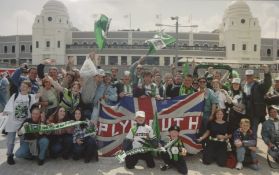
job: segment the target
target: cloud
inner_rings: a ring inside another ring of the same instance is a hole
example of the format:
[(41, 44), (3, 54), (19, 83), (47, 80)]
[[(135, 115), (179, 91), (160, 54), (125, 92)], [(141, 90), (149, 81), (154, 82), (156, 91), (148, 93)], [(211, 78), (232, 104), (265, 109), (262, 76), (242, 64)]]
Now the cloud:
[[(253, 15), (259, 19), (259, 21), (261, 28), (261, 33), (262, 37), (267, 38), (274, 38), (276, 32), (276, 23), (277, 23), (279, 23), (279, 6), (278, 7), (279, 3), (277, 2), (272, 2), (274, 3), (268, 2), (256, 2), (253, 4), (251, 4), (251, 8)], [(277, 29), (277, 38), (278, 38), (279, 34), (279, 30)], [(277, 28), (279, 27), (279, 24), (277, 26)]]
[[(129, 29), (129, 19), (123, 17), (124, 15), (131, 14), (132, 18), (132, 28), (136, 29), (139, 28), (143, 31), (153, 31), (159, 29), (154, 25), (160, 22), (164, 24), (174, 25), (175, 21), (170, 20), (170, 16), (179, 16), (179, 23), (182, 25), (187, 25), (194, 24), (199, 26), (197, 31), (208, 31), (210, 32), (218, 28), (219, 24), (221, 23), (224, 12), (230, 1), (226, 1), (178, 0), (169, 1), (165, 0), (61, 0), (65, 5), (68, 10), (72, 24), (82, 31), (92, 31), (94, 27), (94, 14), (98, 14), (103, 13), (112, 18), (111, 30)], [(31, 34), (33, 21), (36, 15), (39, 15), (43, 6), (48, 0), (27, 0), (23, 2), (14, 0), (9, 1), (5, 1), (0, 8), (1, 14), (0, 19), (1, 25), (6, 27), (0, 28), (0, 35), (11, 35), (16, 34), (16, 25), (17, 17), (19, 17), (19, 34)], [(254, 16), (259, 19), (262, 30), (262, 37), (274, 37), (276, 19), (279, 19), (279, 2), (248, 1), (248, 3)], [(161, 14), (162, 18), (160, 21), (154, 17), (158, 14)], [(167, 31), (175, 31), (175, 28), (165, 27)], [(179, 31), (189, 31), (189, 28), (180, 28)], [(192, 15), (192, 23), (189, 22), (189, 16)]]

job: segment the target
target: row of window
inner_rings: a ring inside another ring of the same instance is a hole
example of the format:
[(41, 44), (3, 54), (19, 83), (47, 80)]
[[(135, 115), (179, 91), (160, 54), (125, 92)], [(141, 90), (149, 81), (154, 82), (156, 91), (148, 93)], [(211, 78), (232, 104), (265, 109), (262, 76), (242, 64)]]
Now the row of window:
[[(50, 48), (51, 44), (51, 42), (50, 41), (46, 41), (45, 46), (46, 48)], [(61, 47), (61, 41), (57, 41), (57, 46), (56, 44), (57, 48), (59, 48)], [(36, 48), (39, 48), (40, 46), (39, 41), (36, 41)]]
[[(120, 43), (115, 42), (111, 43), (111, 45), (116, 46), (120, 45), (122, 46), (126, 46), (127, 44), (126, 42)], [(207, 44), (200, 45), (198, 44), (193, 45), (196, 47), (209, 47), (209, 45)], [(81, 44), (86, 45), (92, 45), (96, 46), (96, 44), (94, 41), (92, 44), (89, 42), (84, 42)], [(185, 43), (183, 43), (185, 44), (181, 43), (180, 42), (179, 46), (186, 47), (189, 45)], [(135, 46), (140, 45), (140, 44), (139, 44), (136, 42), (132, 44)], [(74, 42), (73, 45), (79, 45), (79, 43), (78, 42)], [(213, 47), (216, 48), (219, 46), (215, 44), (214, 43)], [(144, 46), (149, 46), (147, 45), (149, 44), (146, 43), (142, 44)], [(106, 43), (107, 45), (110, 43)]]
[[(20, 52), (24, 53), (25, 51), (26, 53), (26, 46), (25, 45), (21, 45), (20, 48)], [(8, 46), (4, 46), (4, 53), (10, 53), (9, 48)], [(16, 50), (15, 45), (12, 45), (11, 49), (11, 53), (15, 53), (15, 48)], [(29, 51), (32, 52), (32, 45), (29, 46)]]
[[(144, 63), (150, 65), (160, 65), (159, 61), (159, 57), (153, 56), (149, 56), (148, 58), (147, 56)], [(108, 65), (118, 65), (118, 56), (108, 56)], [(86, 58), (86, 56), (77, 56), (77, 65), (82, 65), (84, 62)], [(120, 64), (123, 65), (128, 65), (127, 56), (121, 56), (120, 59)], [(165, 66), (169, 66), (171, 64), (170, 57), (164, 57), (164, 64)], [(132, 56), (131, 59), (131, 64), (132, 64), (141, 58), (139, 57), (141, 56)], [(100, 63), (101, 65), (105, 65), (105, 56), (101, 56), (101, 60)]]
[[(245, 51), (247, 50), (247, 45), (246, 44), (242, 44), (242, 50)], [(232, 44), (232, 51), (235, 51), (236, 49), (236, 44)], [(257, 46), (255, 43), (253, 49), (255, 53), (257, 50)]]

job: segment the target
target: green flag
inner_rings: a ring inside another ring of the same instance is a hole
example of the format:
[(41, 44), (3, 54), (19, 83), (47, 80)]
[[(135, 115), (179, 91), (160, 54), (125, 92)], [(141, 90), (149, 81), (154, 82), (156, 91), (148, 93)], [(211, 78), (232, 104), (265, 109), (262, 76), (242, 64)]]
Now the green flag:
[(105, 41), (109, 27), (111, 19), (110, 19), (106, 16), (102, 14), (99, 19), (99, 20), (96, 21), (95, 24), (94, 30), (95, 34), (96, 42), (99, 49), (103, 49), (105, 46)]
[(189, 67), (188, 60), (187, 62), (183, 64), (183, 74), (184, 76), (188, 74), (189, 74)]
[(149, 49), (148, 54), (152, 54), (156, 52), (158, 50), (160, 50), (166, 47), (167, 46), (171, 45), (172, 43), (176, 42), (176, 39), (173, 37), (165, 33), (161, 32), (157, 34), (156, 34), (153, 38), (146, 41), (149, 45)]
[(153, 130), (155, 135), (159, 141), (161, 139), (160, 130), (158, 118), (158, 113), (156, 112), (153, 118), (152, 127)]

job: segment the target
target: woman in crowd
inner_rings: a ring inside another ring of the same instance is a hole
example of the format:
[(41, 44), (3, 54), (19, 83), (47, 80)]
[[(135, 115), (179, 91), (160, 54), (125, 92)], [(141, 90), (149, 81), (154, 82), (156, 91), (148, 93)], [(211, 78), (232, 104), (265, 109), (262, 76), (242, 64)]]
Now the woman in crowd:
[[(73, 128), (66, 128), (64, 129), (56, 130), (51, 134), (50, 139), (50, 153), (51, 157), (56, 158), (60, 155), (62, 155), (63, 159), (67, 159), (69, 158), (72, 147), (72, 138)], [(51, 115), (47, 121), (48, 124), (55, 124), (64, 122), (68, 120), (68, 118), (66, 114), (66, 111), (64, 107), (58, 107), (56, 112), (52, 116)]]
[(41, 105), (43, 110), (44, 110), (46, 117), (47, 118), (56, 111), (59, 102), (58, 99), (58, 92), (52, 87), (51, 82), (46, 76), (42, 81), (42, 88), (39, 90), (42, 95), (39, 101)]
[(81, 84), (77, 81), (73, 82), (70, 87), (71, 87), (70, 89), (64, 88), (58, 83), (54, 81), (53, 80), (52, 78), (48, 76), (49, 79), (51, 83), (54, 87), (57, 90), (61, 93), (62, 93), (61, 99), (60, 106), (64, 107), (67, 113), (68, 117), (73, 118), (74, 110), (79, 106), (81, 99), (80, 91), (81, 89)]
[[(74, 142), (73, 151), (73, 158), (74, 160), (78, 160), (82, 157), (84, 157), (84, 161), (85, 163), (89, 163), (94, 156), (97, 162), (98, 160), (98, 153), (97, 151), (98, 149), (96, 141), (93, 135), (89, 134), (87, 137), (86, 134), (88, 134), (87, 131), (92, 129), (95, 130), (95, 125), (88, 121), (88, 125), (90, 125), (91, 126), (87, 126), (83, 124), (79, 125), (76, 125), (73, 134), (73, 144)], [(85, 119), (82, 114), (82, 110), (78, 108), (75, 110), (75, 114), (74, 116), (76, 121), (84, 121)]]
[(226, 91), (222, 91), (224, 95), (225, 93), (226, 99), (226, 104), (229, 108), (229, 111), (228, 120), (230, 128), (230, 132), (232, 133), (237, 129), (239, 128), (239, 124), (241, 119), (244, 117), (245, 113), (245, 95), (241, 87), (241, 82), (240, 78), (235, 78), (232, 80), (232, 84), (231, 89), (228, 93)]
[(224, 166), (226, 165), (227, 157), (227, 141), (230, 137), (231, 136), (229, 133), (228, 128), (228, 124), (224, 119), (224, 114), (222, 110), (221, 109), (217, 109), (213, 116), (213, 120), (208, 123), (207, 130), (198, 140), (200, 142), (206, 139), (206, 146), (204, 150), (203, 157), (203, 163), (207, 165), (211, 164), (215, 161), (220, 166)]

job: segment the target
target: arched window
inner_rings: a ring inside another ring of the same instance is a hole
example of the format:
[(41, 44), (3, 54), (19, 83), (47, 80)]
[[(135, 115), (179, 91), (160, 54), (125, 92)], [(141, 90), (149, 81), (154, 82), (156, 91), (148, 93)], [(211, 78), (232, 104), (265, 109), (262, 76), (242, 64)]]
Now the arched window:
[(13, 45), (12, 48), (12, 53), (15, 53), (15, 45)]
[(8, 51), (8, 46), (4, 46), (4, 53), (7, 53)]
[(21, 52), (25, 52), (25, 45), (21, 45)]
[(216, 44), (212, 47), (217, 48), (218, 46)]
[(46, 41), (46, 47), (49, 48), (50, 46), (50, 41)]
[(267, 49), (267, 56), (271, 56), (271, 49)]
[(208, 47), (208, 44), (204, 44), (204, 47)]

